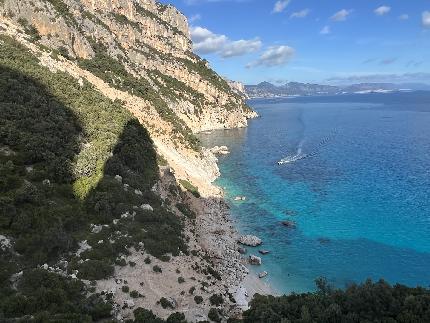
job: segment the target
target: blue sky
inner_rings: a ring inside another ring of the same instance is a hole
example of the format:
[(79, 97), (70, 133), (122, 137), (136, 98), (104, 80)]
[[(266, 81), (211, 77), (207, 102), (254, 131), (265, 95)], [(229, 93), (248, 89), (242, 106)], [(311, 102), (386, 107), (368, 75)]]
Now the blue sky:
[(430, 82), (430, 0), (388, 0), (384, 1), (362, 0), (205, 0), (163, 0), (162, 3), (171, 3), (188, 17), (195, 49), (198, 54), (207, 59), (215, 70), (223, 76), (249, 84), (255, 84), (262, 81), (281, 83), (288, 81), (313, 82), (338, 84), (364, 82)]

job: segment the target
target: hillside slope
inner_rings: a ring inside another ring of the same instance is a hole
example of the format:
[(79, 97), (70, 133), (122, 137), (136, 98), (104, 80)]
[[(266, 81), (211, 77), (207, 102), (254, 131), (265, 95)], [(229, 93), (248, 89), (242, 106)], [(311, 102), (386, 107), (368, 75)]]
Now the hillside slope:
[(239, 310), (234, 304), (233, 294), (246, 273), (236, 246), (235, 233), (228, 219), (227, 210), (218, 189), (211, 184), (218, 174), (215, 156), (200, 145), (194, 134), (198, 131), (246, 126), (248, 118), (256, 116), (237, 93), (202, 60), (193, 54), (186, 19), (175, 8), (150, 1), (92, 0), (0, 0), (0, 7), (0, 176), (0, 277), (0, 318), (11, 318), (88, 322), (106, 318), (121, 320), (135, 317), (144, 323), (153, 315), (138, 307), (149, 309), (164, 319), (178, 310), (190, 321), (206, 320), (210, 307), (217, 306), (221, 315), (231, 315)]

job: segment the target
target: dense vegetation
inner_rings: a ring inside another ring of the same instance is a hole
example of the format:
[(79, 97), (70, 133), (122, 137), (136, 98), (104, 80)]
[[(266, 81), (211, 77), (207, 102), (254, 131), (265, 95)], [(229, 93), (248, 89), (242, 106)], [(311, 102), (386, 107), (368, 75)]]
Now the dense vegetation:
[(254, 323), (258, 322), (265, 323), (286, 322), (309, 323), (313, 322), (330, 323), (353, 323), (378, 322), (382, 323), (409, 322), (430, 322), (430, 290), (418, 287), (413, 289), (402, 285), (392, 286), (382, 280), (376, 283), (369, 280), (360, 285), (351, 285), (345, 290), (334, 289), (328, 286), (324, 279), (317, 280), (318, 291), (314, 293), (295, 294), (279, 297), (256, 295), (251, 303), (251, 309), (244, 313), (244, 322)]
[[(94, 296), (90, 298), (86, 287), (78, 280), (47, 272), (48, 265), (64, 275), (70, 275), (77, 269), (77, 278), (95, 280), (111, 276), (114, 263), (124, 265), (119, 256), (128, 254), (130, 247), (141, 248), (142, 241), (146, 251), (161, 259), (168, 253), (176, 255), (181, 251), (187, 253), (182, 231), (183, 221), (165, 207), (162, 200), (150, 190), (159, 175), (156, 153), (148, 133), (131, 114), (117, 102), (113, 102), (103, 96), (87, 83), (82, 86), (74, 79), (64, 73), (53, 73), (38, 64), (38, 59), (12, 39), (0, 36), (0, 234), (11, 240), (12, 248), (0, 248), (0, 318), (31, 316), (71, 321), (91, 321), (108, 315), (111, 306)], [(153, 211), (141, 208), (142, 204), (151, 204)], [(17, 282), (14, 290), (11, 279)], [(11, 275), (23, 271), (22, 275)]]

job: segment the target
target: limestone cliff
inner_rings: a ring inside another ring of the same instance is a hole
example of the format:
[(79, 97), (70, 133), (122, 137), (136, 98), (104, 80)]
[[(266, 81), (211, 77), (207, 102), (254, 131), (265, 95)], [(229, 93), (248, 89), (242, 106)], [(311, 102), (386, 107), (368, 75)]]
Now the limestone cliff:
[(4, 0), (0, 8), (3, 15), (22, 25), (31, 26), (38, 35), (37, 43), (57, 51), (73, 60), (92, 59), (97, 58), (97, 52), (101, 50), (112, 58), (124, 65), (127, 71), (136, 77), (145, 81), (154, 89), (173, 112), (194, 132), (219, 128), (228, 128), (246, 126), (246, 119), (254, 115), (245, 105), (242, 98), (231, 89), (228, 84), (208, 67), (208, 63), (192, 53), (192, 46), (186, 17), (171, 5), (163, 5), (152, 0)]
[(199, 148), (194, 133), (216, 129), (243, 127), (247, 125), (247, 119), (257, 116), (245, 103), (243, 95), (212, 70), (207, 62), (193, 53), (187, 19), (176, 8), (150, 0), (1, 0), (0, 13), (4, 32), (18, 39), (41, 58), (41, 63), (55, 70), (65, 71), (78, 79), (85, 79), (94, 85), (105, 95), (114, 100), (119, 99), (149, 130), (159, 152), (177, 172), (178, 176), (186, 178), (200, 186), (203, 192), (213, 192), (210, 182), (218, 175), (216, 160), (211, 153)]

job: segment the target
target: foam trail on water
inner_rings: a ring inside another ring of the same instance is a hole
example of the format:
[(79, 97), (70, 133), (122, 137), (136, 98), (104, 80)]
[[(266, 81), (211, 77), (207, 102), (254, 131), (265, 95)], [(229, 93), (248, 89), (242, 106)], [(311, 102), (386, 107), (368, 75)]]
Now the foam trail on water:
[(304, 142), (304, 138), (300, 141), (299, 146), (295, 155), (288, 156), (278, 161), (278, 165), (279, 165), (296, 162), (297, 161), (308, 158), (313, 157), (318, 154), (320, 149), (328, 143), (337, 133), (337, 129), (335, 128), (328, 136), (324, 137), (311, 153), (307, 154), (302, 154), (302, 147)]

